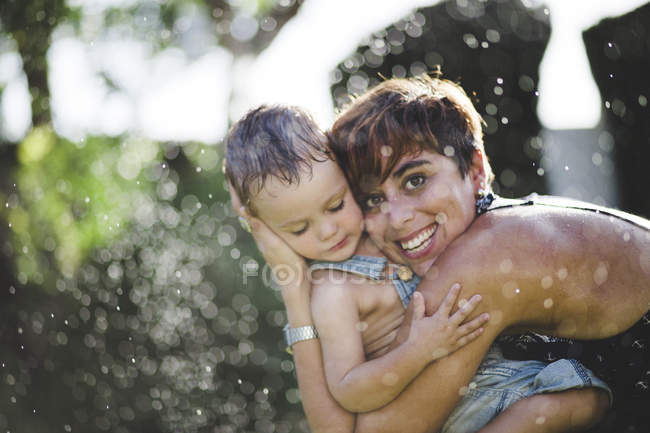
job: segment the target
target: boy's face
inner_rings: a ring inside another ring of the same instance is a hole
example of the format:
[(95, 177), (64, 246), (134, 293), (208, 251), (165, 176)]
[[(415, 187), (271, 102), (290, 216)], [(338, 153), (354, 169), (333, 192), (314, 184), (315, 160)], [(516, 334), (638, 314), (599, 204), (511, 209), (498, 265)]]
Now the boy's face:
[(295, 251), (304, 257), (315, 260), (340, 261), (347, 259), (355, 252), (363, 231), (363, 221), (362, 214), (350, 191), (347, 181), (337, 164), (329, 159), (323, 162), (314, 162), (312, 166), (312, 177), (305, 173), (297, 185), (286, 185), (274, 177), (267, 180), (262, 190), (252, 198), (252, 205), (259, 217)]

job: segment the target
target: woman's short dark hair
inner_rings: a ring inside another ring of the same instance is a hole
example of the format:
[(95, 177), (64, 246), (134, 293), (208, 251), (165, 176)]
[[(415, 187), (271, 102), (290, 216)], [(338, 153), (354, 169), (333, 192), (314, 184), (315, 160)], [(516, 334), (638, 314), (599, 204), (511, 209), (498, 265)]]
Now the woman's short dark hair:
[(262, 189), (268, 177), (274, 177), (290, 185), (299, 183), (301, 175), (310, 174), (313, 162), (321, 162), (331, 158), (326, 137), (312, 117), (302, 109), (292, 106), (274, 105), (270, 106), (262, 105), (250, 111), (233, 125), (226, 139), (225, 175), (237, 193), (242, 203), (249, 206), (251, 194), (255, 194)]
[[(479, 149), (484, 155), (482, 132), (483, 121), (464, 90), (457, 84), (445, 79), (423, 75), (413, 78), (392, 78), (384, 81), (353, 101), (337, 118), (329, 134), (330, 146), (355, 192), (366, 181), (383, 183), (399, 160), (405, 155), (416, 154), (424, 150), (437, 152), (454, 159), (462, 175), (466, 175), (472, 163), (474, 150)], [(489, 165), (485, 162), (489, 181), (493, 177)]]

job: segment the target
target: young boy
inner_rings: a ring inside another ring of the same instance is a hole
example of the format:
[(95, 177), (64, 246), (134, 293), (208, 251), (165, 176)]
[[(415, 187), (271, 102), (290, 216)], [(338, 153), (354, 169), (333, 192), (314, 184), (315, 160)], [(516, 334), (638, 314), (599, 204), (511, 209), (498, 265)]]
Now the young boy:
[[(250, 112), (233, 127), (227, 139), (226, 175), (233, 191), (250, 214), (260, 219), (299, 254), (310, 260), (313, 273), (312, 310), (318, 334), (309, 328), (300, 340), (320, 335), (327, 384), (332, 395), (343, 407), (352, 412), (372, 411), (392, 401), (427, 364), (456, 350), (479, 336), (488, 316), (481, 315), (463, 324), (481, 299), (475, 295), (451, 315), (459, 290), (453, 287), (438, 311), (430, 317), (423, 317), (422, 296), (414, 291), (420, 279), (407, 268), (389, 264), (383, 255), (363, 233), (362, 215), (338, 166), (332, 158), (324, 135), (308, 115), (296, 108), (262, 106)], [(518, 400), (536, 394), (558, 392), (573, 388), (594, 387), (580, 392), (597, 392), (597, 388), (609, 392), (607, 386), (575, 361), (561, 360), (549, 365), (535, 361), (506, 361), (495, 347), (485, 359), (473, 382), (475, 386), (489, 388), (495, 404), (469, 398), (463, 399), (442, 430), (450, 432), (475, 431), (484, 426), (503, 409)], [(412, 296), (416, 305), (416, 313), (407, 340), (389, 351)], [(531, 419), (518, 415), (506, 421), (511, 428), (524, 429), (531, 425)], [(574, 404), (561, 410), (592, 410), (588, 406), (593, 400), (579, 399), (579, 391)], [(581, 428), (568, 421), (559, 431)], [(544, 399), (552, 399), (555, 394), (545, 394)], [(559, 374), (564, 376), (562, 381), (555, 380)], [(595, 420), (587, 419), (584, 428)]]

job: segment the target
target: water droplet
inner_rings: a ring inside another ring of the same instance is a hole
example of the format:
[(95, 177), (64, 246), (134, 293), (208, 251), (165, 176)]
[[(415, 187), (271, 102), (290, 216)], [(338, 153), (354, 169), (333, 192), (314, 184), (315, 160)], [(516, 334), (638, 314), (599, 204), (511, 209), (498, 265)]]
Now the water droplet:
[(548, 309), (552, 307), (553, 303), (553, 300), (550, 298), (548, 298), (544, 300), (544, 308)]
[(513, 264), (512, 260), (508, 259), (504, 259), (500, 264), (499, 267), (501, 272), (503, 273), (507, 273), (511, 272), (512, 268), (513, 268)]
[(450, 145), (446, 145), (443, 150), (445, 156), (449, 157), (453, 157), (455, 154), (455, 149)]

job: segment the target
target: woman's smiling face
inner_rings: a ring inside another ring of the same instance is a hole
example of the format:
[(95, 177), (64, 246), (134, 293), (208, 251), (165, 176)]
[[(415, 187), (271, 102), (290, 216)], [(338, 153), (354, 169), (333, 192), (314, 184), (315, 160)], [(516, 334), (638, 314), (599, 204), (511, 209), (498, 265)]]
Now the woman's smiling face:
[(453, 159), (432, 151), (423, 151), (415, 155), (404, 156), (390, 172), (387, 179), (381, 184), (363, 186), (359, 201), (363, 208), (366, 222), (366, 228), (372, 239), (391, 260), (408, 263), (417, 274), (422, 275), (428, 270), (442, 251), (470, 225), (475, 216), (475, 194), (485, 179), (480, 151), (477, 151), (468, 175), (463, 177)]

